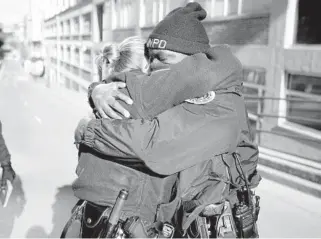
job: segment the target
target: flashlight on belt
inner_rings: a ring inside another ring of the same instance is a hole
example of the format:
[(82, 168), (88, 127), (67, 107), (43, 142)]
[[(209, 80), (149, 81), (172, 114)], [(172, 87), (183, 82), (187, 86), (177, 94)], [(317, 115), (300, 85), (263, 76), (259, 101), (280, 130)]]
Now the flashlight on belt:
[(108, 220), (104, 235), (105, 238), (113, 238), (113, 237), (116, 232), (117, 227), (119, 222), (120, 217), (122, 208), (123, 208), (124, 204), (128, 197), (129, 192), (127, 191), (129, 190), (122, 189), (117, 197), (115, 205), (113, 207)]

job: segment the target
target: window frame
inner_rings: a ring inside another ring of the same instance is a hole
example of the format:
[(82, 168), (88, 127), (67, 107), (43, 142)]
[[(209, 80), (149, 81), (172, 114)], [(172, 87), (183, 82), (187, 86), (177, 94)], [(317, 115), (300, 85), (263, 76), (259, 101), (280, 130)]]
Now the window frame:
[(139, 27), (145, 27), (146, 25), (146, 7), (145, 0), (140, 0), (139, 5), (139, 9), (140, 13), (139, 16)]
[(89, 48), (87, 48), (83, 50), (83, 69), (85, 69), (87, 71), (91, 69), (93, 64), (92, 53), (93, 55), (93, 49)]
[[(288, 116), (287, 113), (287, 103), (285, 100), (281, 100), (280, 99), (279, 104), (278, 116), (280, 116), (278, 119), (278, 126), (283, 128), (294, 132), (300, 134), (313, 138), (320, 140), (321, 140), (321, 131), (296, 123), (288, 121), (284, 116)], [(299, 92), (292, 90), (287, 89), (287, 85), (286, 83), (290, 75), (297, 75), (321, 77), (321, 75), (319, 74), (308, 73), (296, 71), (286, 71), (284, 73), (281, 81), (281, 85), (280, 98), (286, 99), (287, 96), (292, 96), (290, 95), (297, 96), (305, 97), (308, 96), (304, 93), (300, 94)], [(316, 96), (316, 98), (321, 100), (321, 96)], [(310, 97), (313, 98), (313, 96)]]
[(296, 0), (298, 1), (290, 1), (289, 10), (290, 8), (293, 13), (292, 16), (293, 20), (291, 21), (295, 23), (293, 24), (292, 25), (292, 35), (293, 33), (292, 40), (292, 46), (297, 47), (308, 47), (306, 48), (313, 47), (318, 47), (321, 45), (321, 41), (320, 43), (299, 43), (298, 41), (299, 35), (298, 37), (299, 31), (299, 22), (300, 18), (299, 11), (299, 5), (301, 0)]
[[(230, 1), (232, 0), (222, 0), (224, 1), (223, 14), (218, 16), (215, 16), (215, 11), (212, 9), (215, 9), (215, 5), (217, 0), (205, 0), (207, 4), (208, 4), (212, 5), (210, 9), (206, 9), (208, 13), (208, 15), (204, 21), (207, 22), (224, 20), (229, 19), (237, 19), (242, 18), (248, 16), (258, 16), (270, 14), (269, 12), (263, 11), (253, 12), (249, 13), (245, 13), (243, 12), (244, 0), (237, 0), (238, 5), (237, 9), (237, 13), (231, 14), (229, 13), (229, 9)], [(189, 0), (189, 2), (195, 2), (195, 0)]]
[(133, 21), (132, 16), (133, 16), (132, 12), (134, 12), (136, 8), (135, 7), (136, 2), (135, 1), (127, 0), (113, 0), (112, 3), (112, 30), (121, 29), (125, 29), (134, 28), (135, 26), (135, 21)]
[[(82, 31), (81, 35), (83, 36), (87, 35), (91, 35), (93, 28), (92, 16), (92, 12), (89, 12), (85, 13), (81, 15), (82, 27)], [(87, 19), (89, 20), (86, 20), (88, 15), (89, 16), (91, 16)], [(87, 25), (85, 25), (86, 22), (90, 23)]]
[[(244, 70), (252, 72), (264, 73), (265, 80), (264, 84), (259, 84), (251, 82), (247, 82), (244, 78), (243, 81), (243, 87), (246, 88), (254, 89), (258, 91), (257, 97), (264, 97), (264, 95), (266, 92), (266, 78), (267, 70), (264, 68), (260, 66), (243, 66), (243, 72)], [(256, 130), (258, 130), (261, 128), (261, 124), (260, 117), (256, 115), (263, 113), (262, 102), (263, 101), (258, 100), (256, 101), (252, 101), (256, 103), (257, 103), (257, 112), (250, 112), (247, 107), (247, 110), (249, 119), (256, 122)]]
[[(139, 10), (140, 12), (139, 26), (142, 28), (147, 28), (152, 27), (154, 26), (164, 18), (169, 12), (171, 10), (169, 6), (169, 0), (144, 0), (140, 0)], [(151, 3), (152, 13), (152, 20), (147, 22), (146, 15), (146, 5), (147, 1), (150, 5)], [(161, 8), (159, 7), (162, 6)]]

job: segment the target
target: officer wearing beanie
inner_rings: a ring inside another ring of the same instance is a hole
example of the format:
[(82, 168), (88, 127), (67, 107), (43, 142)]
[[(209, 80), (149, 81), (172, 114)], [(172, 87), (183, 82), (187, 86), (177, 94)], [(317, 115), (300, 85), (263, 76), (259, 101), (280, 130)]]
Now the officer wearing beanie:
[[(206, 12), (199, 4), (194, 2), (170, 12), (153, 30), (146, 43), (146, 54), (150, 61), (152, 71), (150, 75), (133, 72), (125, 72), (111, 76), (101, 84), (90, 87), (89, 95), (97, 110), (103, 116), (111, 116), (110, 109), (115, 108), (119, 112), (126, 110), (131, 113), (132, 120), (112, 121), (108, 119), (92, 119), (81, 133), (83, 135), (80, 145), (86, 148), (86, 153), (80, 153), (78, 178), (73, 185), (74, 192), (78, 198), (102, 205), (112, 205), (122, 187), (129, 188), (130, 201), (135, 201), (140, 198), (140, 205), (126, 205), (124, 210), (149, 222), (154, 218), (158, 221), (171, 221), (177, 207), (187, 202), (194, 207), (188, 209), (200, 211), (209, 203), (220, 202), (228, 193), (228, 187), (221, 181), (210, 182), (205, 179), (212, 170), (218, 170), (217, 174), (227, 178), (227, 171), (222, 164), (222, 157), (235, 151), (240, 139), (244, 140), (249, 130), (244, 102), (240, 95), (240, 87), (242, 83), (242, 66), (227, 46), (210, 47), (207, 34), (201, 22), (206, 16)], [(118, 94), (123, 94), (122, 99), (129, 95), (135, 104), (127, 105), (120, 101), (122, 107), (118, 108), (112, 103), (106, 107), (106, 102), (114, 102)], [(249, 162), (248, 175), (257, 183), (255, 173), (256, 158)], [(196, 179), (209, 184), (205, 188), (198, 187), (199, 192), (190, 192)], [(114, 81), (126, 82), (126, 88), (116, 93)], [(130, 166), (139, 162), (143, 163), (145, 171), (137, 177), (137, 168)], [(182, 218), (181, 225), (175, 225), (185, 231), (192, 222)], [(257, 150), (249, 139), (242, 146), (253, 151)], [(181, 174), (179, 184), (180, 191), (176, 191), (179, 171)], [(89, 155), (98, 152), (101, 156), (94, 159)], [(119, 170), (120, 164), (133, 170)], [(154, 171), (153, 181), (147, 170)], [(116, 178), (121, 178), (122, 182), (118, 186)], [(123, 184), (131, 179), (130, 185)], [(163, 180), (154, 181), (155, 177)], [(163, 201), (156, 199), (161, 197)]]
[(150, 49), (164, 49), (185, 54), (190, 55), (198, 53), (203, 52), (210, 48), (208, 36), (204, 27), (201, 21), (205, 19), (207, 14), (200, 4), (193, 2), (195, 3), (190, 3), (185, 7), (178, 8), (170, 12), (161, 22), (157, 24), (152, 32), (149, 36), (146, 46)]

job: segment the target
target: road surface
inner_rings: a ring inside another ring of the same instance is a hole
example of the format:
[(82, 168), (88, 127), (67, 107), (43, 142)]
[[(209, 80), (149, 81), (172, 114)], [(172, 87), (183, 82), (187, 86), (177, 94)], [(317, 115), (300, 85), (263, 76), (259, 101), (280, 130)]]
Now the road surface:
[[(85, 94), (80, 96), (66, 89), (59, 90), (47, 88), (44, 83), (26, 77), (19, 64), (13, 61), (6, 61), (4, 66), (0, 73), (0, 118), (3, 124), (4, 136), (12, 156), (12, 163), (18, 175), (13, 196), (7, 208), (0, 208), (0, 237), (18, 237), (22, 238), (49, 237), (59, 237), (63, 226), (68, 218), (70, 211), (76, 200), (73, 196), (70, 185), (75, 178), (75, 170), (77, 163), (77, 152), (73, 143), (73, 131), (79, 119), (89, 113), (86, 104)], [(321, 200), (264, 179), (256, 191), (261, 197), (261, 212), (259, 218), (259, 225), (260, 237), (298, 237), (308, 237), (313, 238), (321, 237)]]

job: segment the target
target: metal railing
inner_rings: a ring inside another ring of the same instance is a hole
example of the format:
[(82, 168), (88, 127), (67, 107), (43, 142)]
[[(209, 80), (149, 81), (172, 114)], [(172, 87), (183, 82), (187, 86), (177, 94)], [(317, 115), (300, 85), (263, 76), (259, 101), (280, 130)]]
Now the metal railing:
[(267, 118), (275, 118), (277, 119), (282, 118), (291, 121), (302, 121), (308, 123), (312, 123), (321, 124), (321, 119), (312, 119), (307, 117), (295, 116), (290, 116), (275, 114), (269, 114), (263, 113), (263, 108), (262, 106), (264, 102), (268, 100), (273, 101), (297, 102), (308, 103), (320, 103), (321, 108), (321, 100), (299, 99), (284, 98), (274, 97), (268, 97), (258, 96), (244, 95), (245, 102), (257, 102), (258, 106), (257, 107), (257, 114), (250, 113), (257, 118), (256, 123), (256, 128), (254, 131), (257, 137), (256, 138), (257, 143), (260, 145), (261, 141), (261, 134), (264, 133), (282, 136), (296, 139), (301, 140), (320, 143), (320, 140), (312, 138), (305, 137), (300, 135), (296, 135), (280, 132), (266, 130), (262, 129), (263, 121)]

